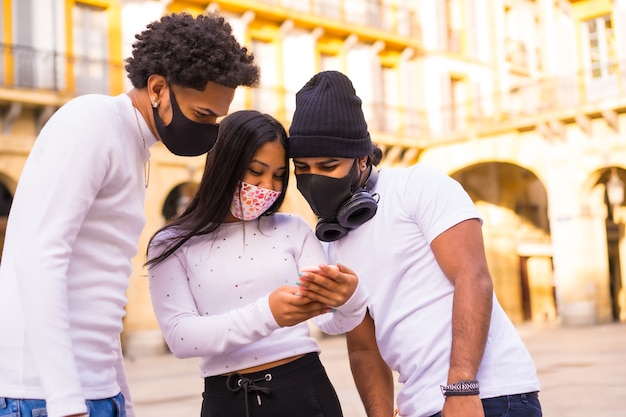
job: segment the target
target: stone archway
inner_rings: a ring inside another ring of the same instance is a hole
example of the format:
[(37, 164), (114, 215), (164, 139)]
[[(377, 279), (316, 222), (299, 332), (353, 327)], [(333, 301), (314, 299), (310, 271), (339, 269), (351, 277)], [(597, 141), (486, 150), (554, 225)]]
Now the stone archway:
[(554, 320), (556, 316), (556, 302), (553, 277), (550, 231), (546, 188), (541, 181), (533, 172), (518, 165), (502, 162), (484, 162), (470, 165), (450, 175), (460, 182), (472, 198), (483, 217), (483, 232), (485, 236), (485, 247), (495, 289), (501, 304), (513, 321), (518, 322), (531, 320), (536, 321)]
[(174, 187), (168, 194), (163, 204), (161, 212), (166, 222), (170, 221), (177, 216), (180, 215), (191, 201), (197, 190), (198, 184), (194, 182), (185, 182)]

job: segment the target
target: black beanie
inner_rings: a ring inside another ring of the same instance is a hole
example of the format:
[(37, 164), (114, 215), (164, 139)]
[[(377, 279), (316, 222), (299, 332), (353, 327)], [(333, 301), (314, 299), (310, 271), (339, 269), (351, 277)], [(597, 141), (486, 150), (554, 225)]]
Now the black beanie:
[(372, 152), (373, 148), (364, 115), (361, 108), (362, 101), (356, 94), (355, 90), (349, 78), (340, 72), (334, 71), (325, 71), (314, 75), (296, 95), (296, 106), (289, 132), (289, 156), (293, 158), (304, 157), (334, 157), (357, 158), (368, 155)]

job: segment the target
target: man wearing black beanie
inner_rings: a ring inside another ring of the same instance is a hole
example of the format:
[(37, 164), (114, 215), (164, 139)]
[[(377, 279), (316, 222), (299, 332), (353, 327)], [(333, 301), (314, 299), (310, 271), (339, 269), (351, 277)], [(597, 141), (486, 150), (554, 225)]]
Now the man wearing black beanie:
[[(337, 71), (325, 71), (315, 75), (296, 95), (296, 108), (290, 129), (289, 152), (294, 164), (298, 188), (320, 220), (315, 229), (319, 239), (328, 242), (329, 259), (348, 266), (356, 272), (370, 294), (369, 314), (361, 325), (347, 334), (348, 349), (354, 378), (369, 417), (391, 417), (394, 407), (392, 369), (398, 372), (402, 387), (396, 399), (399, 416), (494, 417), (504, 415), (511, 417), (540, 417), (542, 413), (537, 394), (540, 388), (534, 364), (511, 322), (496, 299), (484, 251), (480, 216), (469, 196), (456, 181), (433, 167), (420, 163), (409, 167), (377, 169), (383, 153), (371, 141), (359, 98), (349, 78)], [(315, 280), (300, 280), (303, 293), (316, 287)]]

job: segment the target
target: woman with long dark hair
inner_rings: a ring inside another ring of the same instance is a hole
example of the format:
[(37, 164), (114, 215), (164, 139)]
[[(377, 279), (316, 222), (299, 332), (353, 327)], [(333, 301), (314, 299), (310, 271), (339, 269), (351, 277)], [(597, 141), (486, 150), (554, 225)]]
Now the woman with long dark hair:
[(340, 417), (342, 413), (336, 394), (319, 359), (319, 345), (309, 333), (307, 320), (313, 318), (323, 331), (333, 334), (349, 331), (360, 323), (365, 314), (366, 298), (353, 271), (341, 265), (328, 265), (321, 245), (306, 222), (298, 216), (278, 213), (287, 189), (289, 174), (286, 132), (279, 122), (270, 116), (254, 111), (240, 111), (227, 116), (220, 125), (217, 143), (208, 155), (204, 174), (196, 195), (181, 216), (157, 232), (150, 242), (148, 253), (150, 288), (154, 309), (168, 346), (177, 357), (201, 357), (200, 374), (205, 380), (201, 417), (228, 416), (313, 416)]

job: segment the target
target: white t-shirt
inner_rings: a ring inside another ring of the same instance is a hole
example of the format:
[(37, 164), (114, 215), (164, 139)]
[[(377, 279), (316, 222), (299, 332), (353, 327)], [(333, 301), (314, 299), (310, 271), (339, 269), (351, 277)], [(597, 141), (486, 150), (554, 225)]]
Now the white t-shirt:
[[(155, 313), (168, 346), (177, 357), (200, 357), (200, 377), (206, 377), (223, 374), (310, 352), (320, 352), (316, 340), (309, 335), (309, 328), (306, 322), (293, 326), (280, 328), (269, 309), (268, 295), (280, 286), (296, 286), (301, 269), (326, 264), (326, 258), (321, 245), (306, 222), (298, 216), (278, 213), (255, 220), (223, 224), (212, 234), (193, 237), (172, 255), (149, 269), (150, 290)], [(323, 331), (333, 334), (346, 332), (357, 326), (365, 315), (367, 300), (365, 292), (359, 285), (351, 298), (334, 312), (320, 316), (314, 320)], [(150, 259), (165, 251), (167, 240), (176, 232), (170, 229), (157, 235), (149, 250)]]
[[(466, 219), (481, 218), (470, 198), (458, 183), (431, 166), (421, 163), (405, 168), (385, 168), (381, 170), (374, 191), (380, 195), (377, 213), (373, 218), (341, 239), (328, 245), (329, 257), (353, 268), (370, 295), (369, 310), (376, 324), (376, 336), (381, 354), (390, 367), (399, 373), (399, 381), (404, 384), (397, 398), (400, 415), (407, 417), (429, 416), (441, 410), (444, 400), (439, 386), (447, 382), (451, 344), (451, 318), (454, 287), (441, 270), (430, 247), (431, 242), (444, 231)], [(478, 376), (481, 398), (538, 391), (539, 385), (534, 365), (516, 330), (502, 309), (495, 296), (488, 339)]]
[[(114, 396), (122, 390), (129, 403), (128, 412), (132, 413), (119, 342), (132, 257), (136, 254), (139, 235), (144, 225), (144, 165), (150, 155), (141, 137), (130, 98), (124, 94), (119, 96), (85, 95), (72, 100), (56, 112), (41, 131), (30, 153), (20, 179), (10, 211), (0, 274), (0, 397), (46, 399), (49, 417), (55, 417), (86, 412), (85, 399), (99, 399)], [(147, 148), (157, 141), (139, 114), (139, 118)]]

